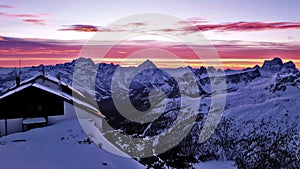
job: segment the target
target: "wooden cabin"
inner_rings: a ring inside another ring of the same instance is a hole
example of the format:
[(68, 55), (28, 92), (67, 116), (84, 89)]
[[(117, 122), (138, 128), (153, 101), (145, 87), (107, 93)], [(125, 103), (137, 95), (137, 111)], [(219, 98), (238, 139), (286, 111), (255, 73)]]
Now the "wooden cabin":
[(25, 81), (20, 82), (19, 78), (16, 78), (16, 85), (8, 90), (4, 95), (0, 96), (0, 136), (11, 133), (23, 131), (36, 127), (40, 127), (55, 123), (62, 120), (77, 118), (96, 118), (97, 124), (101, 129), (103, 119), (105, 118), (99, 111), (96, 104), (91, 101), (78, 91), (60, 80), (60, 78), (55, 78), (49, 75), (41, 74)]

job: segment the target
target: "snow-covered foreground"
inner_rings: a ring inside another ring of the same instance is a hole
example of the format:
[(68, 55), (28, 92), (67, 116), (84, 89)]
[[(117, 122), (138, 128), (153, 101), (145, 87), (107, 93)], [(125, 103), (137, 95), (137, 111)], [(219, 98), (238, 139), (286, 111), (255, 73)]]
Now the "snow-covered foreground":
[[(90, 141), (82, 129), (78, 121), (79, 120), (68, 120), (66, 121), (62, 121), (54, 125), (42, 128), (34, 129), (27, 132), (13, 134), (0, 138), (0, 160), (1, 168), (6, 169), (17, 169), (21, 168), (26, 169), (40, 168), (47, 169), (81, 169), (85, 168), (89, 169), (112, 168), (118, 169), (121, 168), (135, 169), (146, 168), (133, 159), (115, 155), (106, 151)], [(110, 144), (104, 139), (102, 146), (109, 148)]]
[[(68, 120), (66, 121), (62, 121), (54, 125), (42, 128), (33, 129), (23, 133), (17, 133), (6, 136), (0, 138), (0, 160), (1, 168), (10, 169), (17, 169), (21, 168), (26, 169), (38, 168), (49, 169), (80, 169), (85, 168), (92, 169), (111, 168), (115, 169), (124, 168), (133, 169), (146, 168), (134, 160), (123, 156), (119, 156), (106, 151), (103, 148), (113, 151), (117, 151), (115, 147), (102, 137), (103, 140), (98, 140), (102, 138), (97, 138), (98, 142), (102, 142), (101, 148), (90, 141), (77, 120)], [(209, 162), (200, 163), (193, 165), (197, 169), (216, 169), (220, 168), (227, 169), (236, 169), (233, 161), (207, 161)]]
[(199, 163), (193, 166), (197, 169), (222, 169), (220, 168), (225, 169), (236, 169), (238, 168), (234, 166), (234, 162), (232, 161), (207, 161), (209, 162)]

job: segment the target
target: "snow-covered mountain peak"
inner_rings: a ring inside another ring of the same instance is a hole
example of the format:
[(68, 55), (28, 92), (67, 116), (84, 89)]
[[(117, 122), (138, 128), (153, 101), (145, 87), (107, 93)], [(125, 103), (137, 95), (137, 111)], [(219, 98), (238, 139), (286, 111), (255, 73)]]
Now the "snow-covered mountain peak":
[(157, 68), (155, 64), (151, 61), (148, 59), (137, 67), (140, 69), (153, 69)]
[(263, 71), (278, 72), (280, 71), (283, 65), (283, 63), (281, 59), (279, 58), (275, 58), (271, 60), (266, 60), (263, 65), (262, 68)]
[(256, 65), (252, 68), (255, 69), (259, 69), (262, 68), (258, 65)]
[(275, 73), (283, 74), (290, 73), (294, 73), (298, 72), (298, 70), (293, 62), (291, 61), (284, 63), (283, 62), (280, 58), (275, 58), (271, 60), (266, 60), (263, 65), (261, 69), (262, 70), (264, 75), (271, 75)]
[(76, 64), (80, 65), (81, 66), (94, 66), (95, 64), (92, 59), (88, 58), (85, 58), (81, 57), (76, 60)]
[(298, 72), (298, 71), (295, 64), (291, 61), (287, 61), (289, 62), (284, 63), (282, 67), (280, 72), (283, 74), (286, 73), (293, 73)]

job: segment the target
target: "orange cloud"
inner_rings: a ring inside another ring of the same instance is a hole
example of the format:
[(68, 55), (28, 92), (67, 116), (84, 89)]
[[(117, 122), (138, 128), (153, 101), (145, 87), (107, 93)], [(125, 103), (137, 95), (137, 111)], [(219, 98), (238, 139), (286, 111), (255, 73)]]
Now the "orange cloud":
[[(100, 27), (91, 25), (85, 25), (77, 24), (79, 25), (74, 25), (64, 26), (68, 28), (66, 28), (58, 29), (61, 31), (71, 31), (86, 32), (97, 32), (101, 31), (101, 29)], [(104, 29), (102, 30), (103, 32), (104, 30)]]
[[(183, 65), (179, 63), (184, 63), (193, 67), (199, 67), (203, 65), (202, 61), (196, 56), (194, 52), (186, 46), (183, 45), (161, 44), (157, 46), (153, 45), (147, 41), (133, 41), (129, 43), (113, 46), (105, 56), (103, 56), (106, 48), (105, 45), (91, 46), (95, 53), (88, 53), (84, 57), (89, 57), (98, 62), (114, 63), (118, 64), (129, 60), (129, 62), (123, 63), (128, 66), (135, 66), (143, 61), (147, 56), (161, 67), (177, 67)], [(5, 40), (0, 40), (0, 67), (14, 67), (18, 65), (18, 60), (21, 59), (28, 66), (43, 64), (50, 64), (63, 63), (69, 61), (78, 57), (82, 49), (82, 45), (74, 44), (74, 41), (56, 41), (44, 39), (24, 39), (5, 37), (0, 37)], [(214, 46), (219, 56), (220, 60), (213, 59), (205, 60), (213, 66), (218, 61), (222, 61), (222, 68), (240, 69), (262, 64), (264, 60), (268, 60), (277, 57), (281, 57), (285, 63), (291, 59), (300, 69), (300, 47), (296, 44), (272, 43), (265, 43), (261, 42), (256, 44), (245, 45), (245, 43), (241, 44), (237, 42), (219, 42)], [(165, 53), (150, 53), (141, 53), (141, 55), (137, 55), (134, 53), (145, 50), (153, 48), (166, 51)], [(197, 46), (197, 50), (205, 52), (208, 48), (204, 46)], [(176, 58), (171, 58), (168, 52), (176, 55)]]

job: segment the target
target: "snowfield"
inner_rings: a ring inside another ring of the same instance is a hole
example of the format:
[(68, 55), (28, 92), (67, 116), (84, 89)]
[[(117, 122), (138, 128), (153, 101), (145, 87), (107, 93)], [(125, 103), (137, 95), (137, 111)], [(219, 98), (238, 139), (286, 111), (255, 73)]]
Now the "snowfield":
[[(81, 127), (78, 120), (68, 120), (66, 121), (62, 121), (54, 125), (42, 128), (33, 129), (23, 133), (17, 133), (6, 136), (0, 138), (0, 160), (1, 168), (6, 169), (21, 169), (19, 168), (28, 169), (38, 168), (49, 169), (84, 169), (82, 168), (93, 169), (108, 168), (115, 169), (124, 168), (133, 169), (146, 168), (133, 159), (116, 155), (106, 151), (95, 144), (90, 140)], [(109, 143), (104, 138), (102, 146), (113, 149)]]
[[(90, 140), (81, 127), (78, 120), (65, 120), (51, 126), (33, 129), (27, 132), (11, 134), (0, 138), (0, 160), (1, 168), (6, 169), (21, 169), (19, 168), (28, 169), (38, 168), (49, 169), (81, 169), (85, 168), (90, 169), (100, 169), (104, 168), (117, 169), (122, 168), (127, 169), (141, 169), (146, 167), (129, 157), (123, 157), (126, 155), (119, 156), (111, 153), (101, 148)], [(197, 169), (216, 169), (220, 168), (227, 169), (236, 169), (233, 161), (208, 161), (210, 162), (198, 163), (193, 166)], [(98, 137), (97, 141), (102, 143), (101, 147), (119, 153), (117, 149), (103, 137)], [(89, 123), (88, 119), (85, 123)]]
[(238, 168), (234, 166), (234, 162), (232, 161), (207, 161), (209, 162), (199, 163), (193, 166), (197, 169), (236, 169)]

